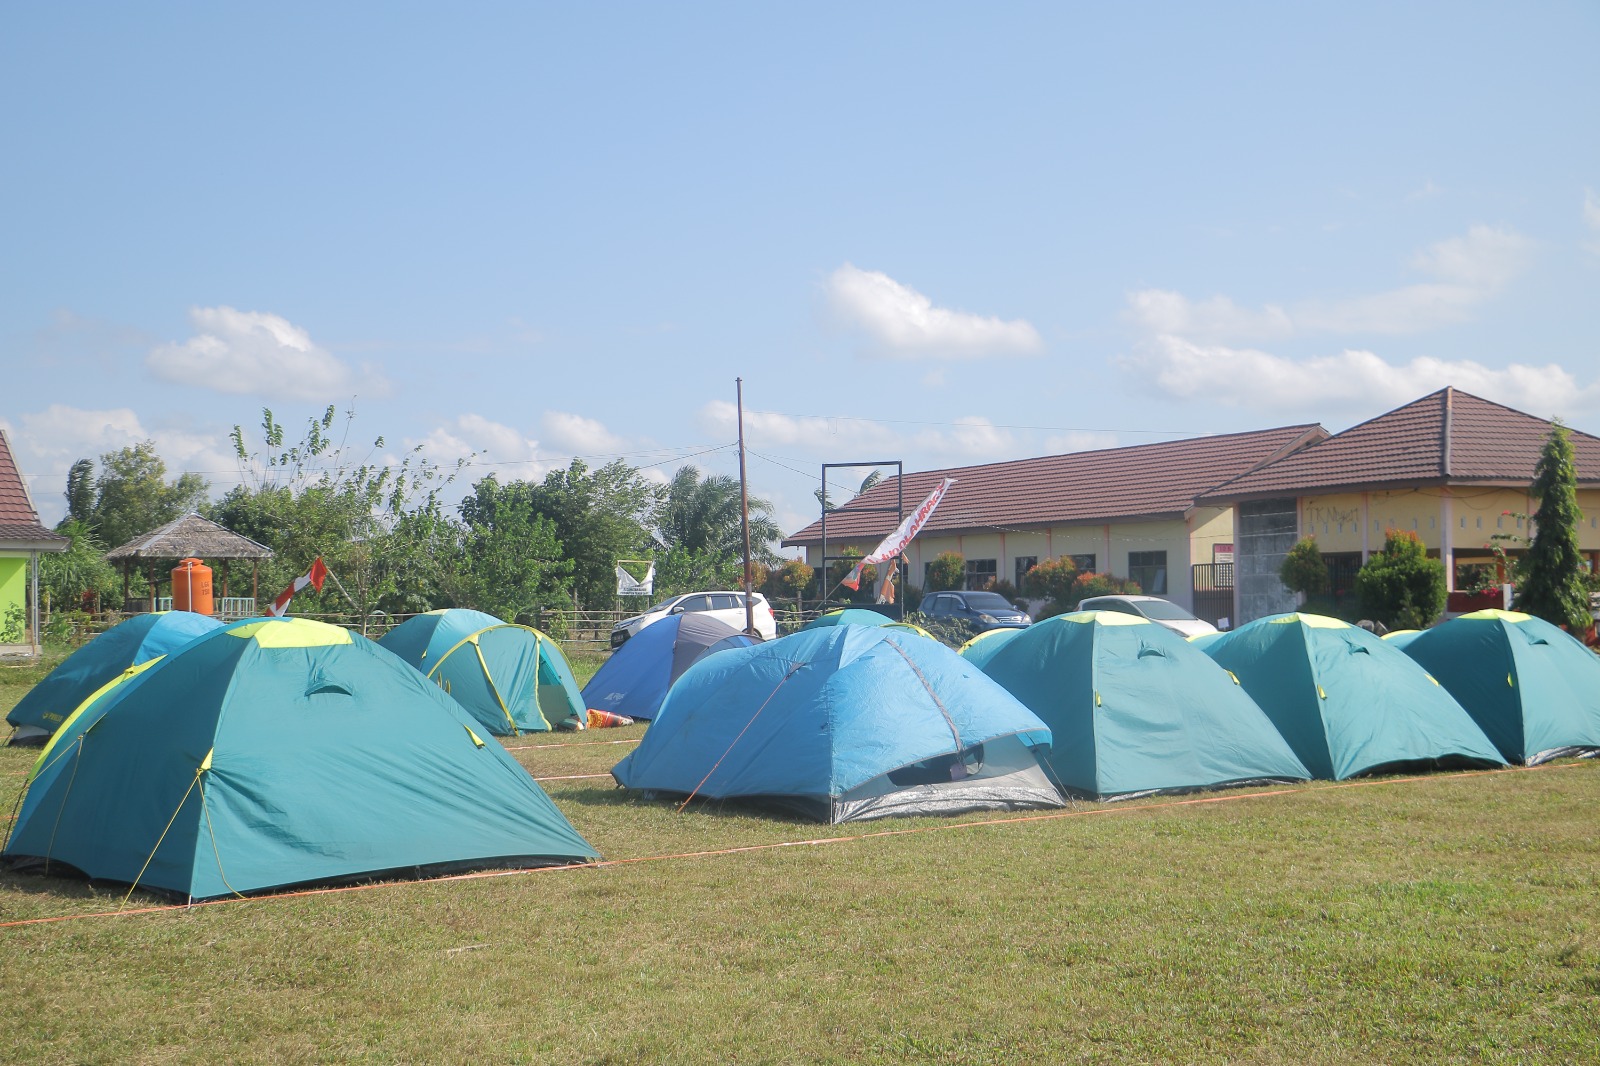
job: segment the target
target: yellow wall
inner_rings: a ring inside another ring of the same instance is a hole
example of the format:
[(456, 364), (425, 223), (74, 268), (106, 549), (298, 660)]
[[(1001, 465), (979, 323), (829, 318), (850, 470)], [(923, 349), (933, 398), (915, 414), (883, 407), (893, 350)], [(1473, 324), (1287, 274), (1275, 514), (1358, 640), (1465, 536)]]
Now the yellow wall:
[[(1300, 534), (1314, 536), (1321, 552), (1362, 552), (1364, 546), (1369, 553), (1381, 550), (1386, 531), (1391, 528), (1415, 532), (1428, 549), (1437, 552), (1445, 540), (1442, 527), (1448, 510), (1450, 530), (1448, 542), (1453, 552), (1475, 555), (1485, 551), (1495, 533), (1528, 537), (1527, 524), (1514, 516), (1529, 513), (1536, 507), (1524, 491), (1454, 486), (1448, 489), (1448, 507), (1441, 488), (1387, 492), (1351, 493), (1299, 498)], [(1578, 534), (1584, 551), (1600, 551), (1600, 489), (1579, 491), (1579, 505), (1585, 516)]]

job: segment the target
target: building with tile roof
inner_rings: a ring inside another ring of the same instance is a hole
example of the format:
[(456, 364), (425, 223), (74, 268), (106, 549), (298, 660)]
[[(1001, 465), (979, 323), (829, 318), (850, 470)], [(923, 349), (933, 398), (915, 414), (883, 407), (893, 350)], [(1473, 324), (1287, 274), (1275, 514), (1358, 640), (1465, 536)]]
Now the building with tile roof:
[(1321, 426), (1310, 424), (914, 473), (888, 478), (827, 516), (826, 547), (820, 519), (784, 540), (784, 546), (804, 546), (809, 564), (820, 567), (823, 555), (835, 557), (848, 547), (868, 552), (898, 524), (897, 501), (909, 512), (947, 476), (956, 481), (907, 554), (912, 583), (926, 585), (926, 567), (940, 552), (959, 551), (966, 559), (968, 588), (981, 588), (1001, 578), (1018, 584), (1029, 566), (1046, 559), (1070, 555), (1081, 569), (1136, 579), (1145, 590), (1195, 609), (1191, 567), (1225, 561), (1233, 547), (1232, 507), (1197, 505), (1198, 496), (1328, 436)]
[(0, 649), (38, 653), (37, 567), (39, 552), (67, 550), (69, 541), (50, 530), (41, 523), (4, 431), (0, 428)]
[[(1199, 505), (1232, 507), (1236, 534), (1236, 616), (1243, 621), (1296, 607), (1295, 599), (1276, 578), (1284, 553), (1301, 537), (1314, 536), (1333, 573), (1336, 595), (1353, 591), (1354, 572), (1383, 544), (1388, 528), (1415, 531), (1433, 556), (1443, 559), (1451, 589), (1468, 582), (1471, 568), (1493, 565), (1491, 539), (1499, 535), (1513, 555), (1530, 532), (1526, 519), (1538, 506), (1527, 493), (1552, 423), (1527, 413), (1448, 387), (1244, 473), (1200, 495)], [(1600, 437), (1572, 430), (1583, 522), (1579, 541), (1592, 566), (1600, 566)]]

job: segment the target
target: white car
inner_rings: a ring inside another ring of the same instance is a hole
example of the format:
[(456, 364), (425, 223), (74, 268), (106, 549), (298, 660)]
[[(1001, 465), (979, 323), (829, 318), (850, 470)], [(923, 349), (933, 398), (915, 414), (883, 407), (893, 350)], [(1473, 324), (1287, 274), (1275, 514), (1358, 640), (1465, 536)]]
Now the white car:
[[(709, 614), (738, 631), (744, 631), (746, 624), (746, 608), (743, 592), (697, 592), (670, 598), (651, 607), (643, 613), (623, 620), (615, 625), (610, 634), (610, 646), (615, 649), (648, 626), (672, 615), (692, 612)], [(756, 633), (763, 641), (776, 638), (776, 625), (774, 615), (764, 595), (755, 592), (752, 597), (753, 622)]]
[(1217, 633), (1216, 627), (1170, 601), (1160, 597), (1137, 595), (1113, 595), (1083, 599), (1078, 606), (1078, 611), (1101, 610), (1136, 615), (1157, 623), (1185, 637)]

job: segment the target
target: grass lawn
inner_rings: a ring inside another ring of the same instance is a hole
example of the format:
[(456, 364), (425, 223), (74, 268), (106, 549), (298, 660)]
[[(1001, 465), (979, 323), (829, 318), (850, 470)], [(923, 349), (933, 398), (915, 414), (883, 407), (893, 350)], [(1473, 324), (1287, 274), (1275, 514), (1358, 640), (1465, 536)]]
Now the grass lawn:
[[(515, 874), (0, 928), (0, 1046), (14, 1062), (535, 1062), (542, 1063), (1597, 1062), (1600, 1055), (1600, 760), (1539, 769), (1271, 790), (1277, 794), (1074, 807), (1065, 816), (975, 825), (924, 818), (833, 828), (710, 806), (686, 810), (631, 800), (603, 775), (643, 727), (507, 740), (572, 821), (610, 860), (646, 859), (602, 868)], [(113, 886), (0, 874), (0, 922), (116, 910), (122, 896)], [(32, 753), (0, 749), (0, 818), (10, 814)], [(0, 713), (26, 688), (0, 669)], [(841, 842), (708, 854), (733, 848), (832, 838)], [(136, 893), (130, 908), (162, 902)]]

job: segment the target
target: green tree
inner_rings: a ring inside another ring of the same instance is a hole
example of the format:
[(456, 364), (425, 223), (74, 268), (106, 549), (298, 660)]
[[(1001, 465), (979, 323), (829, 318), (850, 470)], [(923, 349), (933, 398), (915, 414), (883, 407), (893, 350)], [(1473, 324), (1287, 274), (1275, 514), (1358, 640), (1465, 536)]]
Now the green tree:
[(957, 552), (944, 552), (937, 555), (927, 567), (926, 591), (930, 592), (962, 589), (965, 584), (965, 563), (964, 556)]
[[(682, 549), (692, 554), (708, 554), (719, 557), (733, 556), (741, 560), (741, 582), (742, 574), (743, 540), (739, 480), (726, 474), (702, 477), (695, 466), (687, 465), (678, 470), (667, 487), (658, 512), (657, 531), (662, 544), (669, 549)], [(765, 565), (775, 565), (780, 561), (773, 546), (781, 537), (781, 531), (771, 515), (772, 505), (764, 499), (752, 497), (748, 500), (752, 559)]]
[(1559, 420), (1553, 424), (1537, 464), (1530, 494), (1538, 501), (1533, 538), (1525, 556), (1522, 582), (1517, 591), (1516, 608), (1581, 634), (1592, 622), (1588, 601), (1588, 583), (1582, 561), (1578, 532), (1583, 516), (1577, 504), (1577, 476), (1574, 451), (1567, 428)]
[(1313, 537), (1305, 537), (1292, 546), (1280, 567), (1280, 580), (1285, 588), (1308, 597), (1318, 596), (1328, 591), (1329, 579), (1327, 565)]
[(94, 464), (92, 460), (85, 458), (75, 462), (69, 470), (65, 495), (67, 502), (67, 514), (58, 529), (70, 522), (78, 522), (87, 526), (92, 524), (94, 516), (95, 494)]
[[(185, 473), (169, 483), (165, 463), (157, 453), (153, 441), (147, 440), (135, 445), (103, 454), (100, 459), (100, 471), (95, 483), (95, 498), (89, 522), (105, 545), (114, 548), (203, 506), (210, 486), (199, 474)], [(82, 472), (76, 463), (73, 470)]]
[(619, 559), (651, 557), (657, 545), (651, 532), (661, 496), (660, 488), (647, 482), (638, 470), (619, 459), (592, 471), (582, 460), (574, 460), (567, 469), (551, 471), (538, 485), (523, 483), (532, 512), (549, 520), (567, 557), (573, 561), (573, 588), (582, 604), (592, 607), (608, 607), (615, 602), (615, 567)]
[(104, 548), (87, 522), (68, 517), (56, 530), (69, 539), (69, 548), (63, 552), (42, 553), (40, 557), (40, 589), (47, 594), (54, 611), (77, 610), (85, 601), (100, 597), (117, 600), (120, 606), (120, 580), (117, 570), (104, 559)]
[(814, 578), (814, 568), (801, 559), (791, 557), (769, 571), (766, 579), (762, 584), (761, 591), (769, 597), (793, 598), (799, 595), (810, 585)]
[(531, 618), (540, 607), (564, 605), (569, 599), (573, 562), (564, 558), (553, 522), (534, 512), (525, 482), (502, 487), (493, 474), (477, 482), (458, 508), (464, 525), (461, 564), (450, 586), (455, 605), (485, 611), (507, 619)]
[(1383, 550), (1373, 555), (1356, 576), (1356, 590), (1364, 614), (1392, 629), (1421, 629), (1432, 623), (1444, 610), (1447, 594), (1444, 567), (1440, 561), (1428, 558), (1420, 540), (1413, 532), (1391, 529), (1387, 533)]
[(380, 435), (363, 452), (347, 444), (355, 413), (346, 411), (340, 439), (335, 439), (336, 409), (330, 405), (320, 417), (309, 418), (303, 438), (291, 444), (270, 409), (263, 409), (260, 450), (253, 450), (240, 425), (230, 435), (241, 470), (241, 483), (210, 508), (209, 518), (274, 549), (277, 558), (262, 568), (262, 595), (272, 596), (320, 556), (336, 579), (316, 595), (306, 592), (295, 600), (298, 613), (355, 611), (364, 618), (374, 610), (416, 609), (420, 589), (431, 599), (443, 559), (458, 551), (457, 536), (442, 513), (441, 494), (471, 459), (463, 458), (446, 471), (414, 449), (393, 462), (382, 454), (386, 442)]

